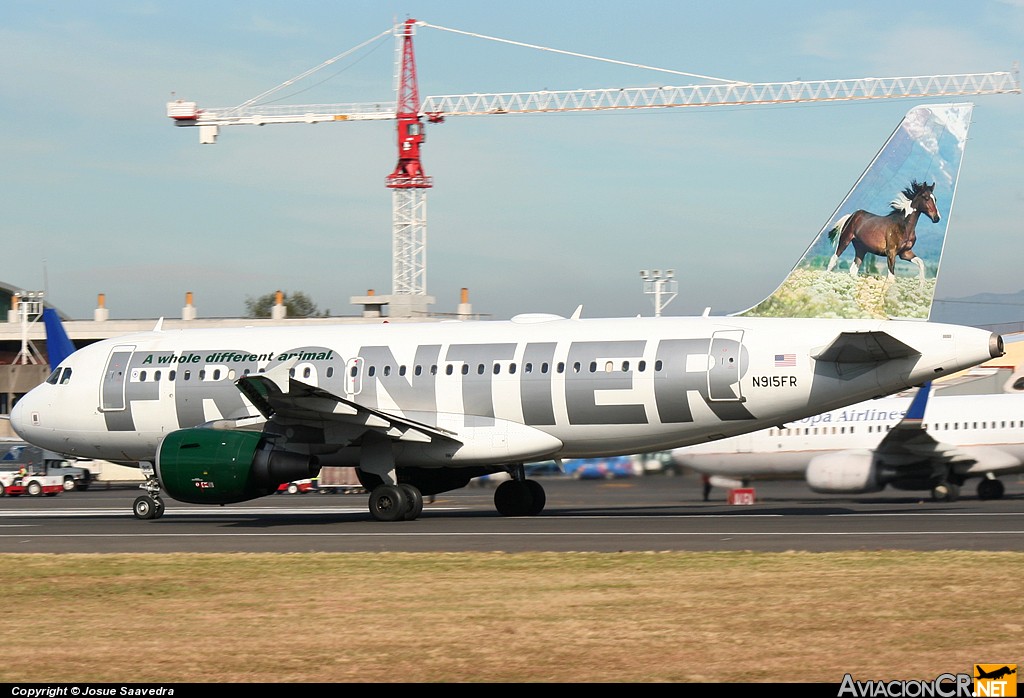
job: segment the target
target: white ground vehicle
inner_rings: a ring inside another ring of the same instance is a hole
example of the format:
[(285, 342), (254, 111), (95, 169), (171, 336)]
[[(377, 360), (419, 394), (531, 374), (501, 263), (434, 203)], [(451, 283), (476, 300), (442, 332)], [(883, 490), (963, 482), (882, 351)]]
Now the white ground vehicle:
[(0, 471), (0, 495), (17, 496), (24, 494), (31, 496), (54, 496), (64, 491), (64, 476), (28, 473), (23, 475), (16, 471)]

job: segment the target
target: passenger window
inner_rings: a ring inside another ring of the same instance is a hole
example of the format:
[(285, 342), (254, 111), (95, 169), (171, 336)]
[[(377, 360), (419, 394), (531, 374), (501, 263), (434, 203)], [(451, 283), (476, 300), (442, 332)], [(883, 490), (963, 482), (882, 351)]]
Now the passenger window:
[(624, 372), (628, 372), (629, 370), (629, 361), (624, 361), (622, 365), (622, 371)]
[(375, 366), (370, 366), (368, 370), (368, 376), (372, 377), (375, 375), (376, 369), (375, 371)]
[(438, 369), (437, 365), (432, 365), (430, 371), (431, 375), (436, 375), (438, 370)]
[(191, 374), (190, 370), (186, 370), (183, 375), (183, 379), (186, 381), (190, 381)]
[(139, 373), (139, 378), (140, 382), (146, 382), (147, 372), (144, 370)]
[(514, 363), (510, 363), (509, 368), (509, 373), (511, 374), (515, 374), (517, 369), (516, 368), (516, 364)]
[(449, 363), (446, 367), (445, 371), (446, 375), (452, 375), (453, 373), (453, 365)]
[(333, 377), (334, 373), (334, 367), (332, 366), (327, 368), (326, 375), (329, 378)]
[(493, 372), (496, 376), (500, 373), (500, 364), (496, 362), (495, 362), (493, 366)]
[(543, 362), (541, 366), (541, 373), (544, 374), (548, 373), (549, 367), (548, 363), (547, 362)]
[(655, 363), (655, 371), (658, 372), (662, 371), (663, 367), (663, 363), (662, 360), (657, 360)]
[(176, 371), (172, 369), (169, 373), (169, 380), (173, 382), (175, 380), (176, 376)]
[(469, 371), (469, 367), (468, 364), (463, 364), (461, 368), (461, 373), (464, 375), (468, 375)]
[(479, 375), (483, 375), (485, 371), (485, 367), (484, 364), (478, 364), (478, 369), (477, 371)]
[(161, 371), (158, 370), (154, 372), (154, 381), (159, 382), (161, 379), (161, 375), (162, 377)]
[(303, 375), (304, 378), (309, 378), (311, 375), (311, 368), (307, 366), (307, 367), (304, 368)]
[(399, 375), (401, 376), (405, 376), (406, 374), (406, 366), (402, 364), (399, 368)]
[(414, 375), (419, 376), (421, 375), (422, 371), (422, 366), (418, 365), (416, 365), (414, 369)]
[(383, 375), (385, 376), (389, 376), (391, 372), (391, 368), (390, 365), (385, 365), (384, 369), (383, 370)]
[(215, 369), (213, 375), (213, 380), (220, 380), (220, 369)]
[(565, 366), (564, 362), (559, 362), (557, 365), (557, 373), (562, 374), (560, 373), (564, 373), (565, 367)]

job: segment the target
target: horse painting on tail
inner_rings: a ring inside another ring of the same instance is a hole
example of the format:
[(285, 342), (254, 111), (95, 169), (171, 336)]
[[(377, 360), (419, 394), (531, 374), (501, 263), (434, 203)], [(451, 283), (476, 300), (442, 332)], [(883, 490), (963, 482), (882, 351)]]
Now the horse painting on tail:
[(855, 257), (850, 266), (850, 274), (856, 277), (866, 254), (870, 253), (887, 258), (890, 281), (895, 275), (895, 261), (897, 257), (915, 263), (919, 269), (919, 279), (923, 284), (925, 277), (925, 266), (923, 260), (916, 256), (912, 249), (916, 241), (915, 226), (922, 211), (936, 224), (940, 219), (933, 193), (935, 184), (919, 183), (915, 180), (890, 203), (893, 211), (887, 215), (881, 216), (862, 210), (843, 216), (829, 233), (829, 240), (834, 243), (838, 237), (836, 249), (827, 266), (827, 272), (832, 270), (847, 247), (852, 243), (855, 250)]

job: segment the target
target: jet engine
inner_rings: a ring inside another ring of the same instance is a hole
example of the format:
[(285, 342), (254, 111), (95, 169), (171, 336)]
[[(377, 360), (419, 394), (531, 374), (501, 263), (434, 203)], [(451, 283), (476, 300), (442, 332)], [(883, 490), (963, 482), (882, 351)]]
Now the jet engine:
[(948, 471), (948, 467), (940, 460), (904, 458), (899, 463), (887, 462), (876, 454), (866, 450), (848, 450), (819, 456), (811, 460), (806, 470), (806, 482), (813, 491), (826, 494), (861, 494), (881, 491), (887, 486), (900, 490), (931, 490), (948, 481), (955, 480)]
[(886, 486), (880, 479), (878, 470), (874, 462), (874, 455), (869, 451), (857, 452), (843, 451), (819, 456), (811, 460), (806, 469), (806, 481), (812, 491), (827, 494), (861, 494), (881, 491)]
[(174, 431), (163, 439), (157, 455), (156, 470), (163, 489), (176, 500), (197, 504), (225, 504), (241, 502), (272, 494), (281, 483), (315, 476), (320, 468), (316, 457), (275, 448), (260, 432), (199, 428)]

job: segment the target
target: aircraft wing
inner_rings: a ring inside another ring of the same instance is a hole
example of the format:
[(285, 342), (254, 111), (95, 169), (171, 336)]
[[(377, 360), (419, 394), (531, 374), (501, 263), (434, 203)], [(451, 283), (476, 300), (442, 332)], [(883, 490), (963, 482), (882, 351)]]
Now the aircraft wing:
[(336, 440), (349, 442), (368, 431), (380, 432), (393, 440), (427, 442), (443, 441), (455, 444), (461, 444), (455, 432), (357, 404), (319, 388), (288, 378), (286, 391), (268, 374), (246, 376), (236, 381), (236, 385), (267, 420), (285, 424), (298, 424), (331, 426)]

